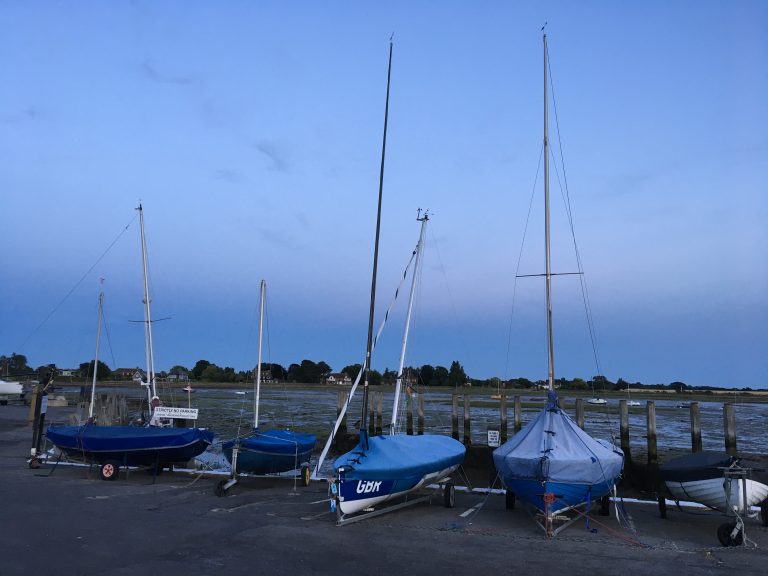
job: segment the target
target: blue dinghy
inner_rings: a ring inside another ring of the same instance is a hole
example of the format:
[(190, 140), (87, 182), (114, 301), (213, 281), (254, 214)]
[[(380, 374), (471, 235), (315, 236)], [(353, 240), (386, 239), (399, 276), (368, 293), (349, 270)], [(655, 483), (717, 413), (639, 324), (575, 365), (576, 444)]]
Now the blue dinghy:
[(567, 414), (558, 407), (556, 394), (550, 391), (546, 407), (539, 415), (511, 439), (493, 452), (494, 463), (507, 489), (540, 510), (550, 513), (601, 498), (610, 491), (621, 474), (623, 467), (623, 453), (608, 442), (594, 439), (580, 428)]
[(179, 428), (148, 426), (101, 426), (90, 424), (79, 426), (50, 426), (46, 434), (50, 441), (69, 456), (89, 462), (95, 462), (102, 465), (108, 462), (118, 465), (141, 466), (159, 464), (160, 466), (185, 462), (204, 452), (213, 440), (213, 432), (199, 428)]
[(228, 461), (232, 463), (233, 446), (238, 443), (238, 451), (236, 471), (257, 474), (271, 474), (300, 469), (308, 465), (316, 442), (316, 436), (311, 434), (304, 434), (282, 429), (272, 429), (264, 431), (254, 430), (250, 435), (223, 443), (223, 451)]
[(415, 490), (427, 484), (436, 482), (448, 476), (462, 464), (466, 450), (463, 444), (450, 437), (437, 435), (410, 435), (400, 434), (368, 437), (363, 432), (356, 448), (335, 460), (334, 467), (338, 472), (338, 500), (342, 514), (352, 514)]

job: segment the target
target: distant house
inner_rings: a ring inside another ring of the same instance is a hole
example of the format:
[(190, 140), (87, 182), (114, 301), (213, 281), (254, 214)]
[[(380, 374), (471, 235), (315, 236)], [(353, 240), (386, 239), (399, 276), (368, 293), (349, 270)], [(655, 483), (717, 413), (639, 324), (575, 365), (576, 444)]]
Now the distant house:
[(352, 380), (346, 373), (331, 373), (326, 379), (326, 384), (339, 384), (337, 385), (351, 384)]
[(80, 373), (79, 369), (60, 369), (59, 372), (59, 376), (62, 377), (79, 377)]
[(113, 373), (113, 378), (116, 380), (134, 381), (139, 380), (146, 380), (146, 373), (139, 368), (117, 368)]
[(186, 373), (183, 373), (179, 374), (169, 374), (167, 378), (168, 382), (185, 382), (189, 381), (189, 375)]

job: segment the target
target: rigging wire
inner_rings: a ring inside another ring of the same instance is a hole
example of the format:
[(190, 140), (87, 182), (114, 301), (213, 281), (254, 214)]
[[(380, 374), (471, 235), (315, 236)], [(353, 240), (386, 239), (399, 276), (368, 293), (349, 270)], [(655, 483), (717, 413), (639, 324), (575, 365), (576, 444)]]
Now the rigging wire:
[(110, 252), (113, 247), (133, 223), (137, 217), (135, 214), (132, 219), (109, 245), (106, 249), (96, 260), (81, 277), (62, 299), (48, 314), (38, 326), (34, 328), (17, 349), (21, 351), (29, 341), (48, 321), (59, 309), (74, 292), (105, 256)]
[(548, 71), (549, 75), (558, 139), (558, 146), (560, 154), (560, 161), (563, 173), (563, 183), (560, 182), (560, 177), (553, 151), (552, 156), (559, 186), (564, 197), (565, 206), (572, 237), (577, 263), (582, 294), (595, 363), (598, 374), (602, 376), (602, 368), (598, 351), (596, 330), (592, 313), (582, 260), (576, 239), (569, 190), (562, 146), (562, 140), (559, 125), (559, 119), (557, 111), (555, 90), (550, 63)]

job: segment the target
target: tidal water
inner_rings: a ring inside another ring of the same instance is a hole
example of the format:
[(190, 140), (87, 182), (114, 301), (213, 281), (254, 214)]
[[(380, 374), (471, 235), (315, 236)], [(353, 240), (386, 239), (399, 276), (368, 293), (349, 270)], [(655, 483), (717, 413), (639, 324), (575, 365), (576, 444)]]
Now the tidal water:
[[(330, 387), (305, 388), (270, 386), (261, 390), (259, 413), (259, 428), (280, 427), (317, 434), (319, 442), (325, 443), (335, 421), (339, 389)], [(217, 443), (247, 433), (252, 429), (254, 418), (254, 393), (239, 394), (232, 390), (199, 387), (191, 395), (176, 389), (170, 396), (164, 396), (164, 402), (179, 406), (190, 406), (199, 410), (197, 425), (214, 430)], [(691, 446), (690, 412), (687, 406), (679, 407), (680, 399), (655, 399), (658, 453), (689, 451)], [(735, 408), (738, 451), (744, 453), (767, 453), (768, 403), (737, 402)], [(450, 391), (425, 391), (425, 432), (450, 435), (452, 402)], [(585, 403), (585, 430), (595, 438), (619, 437), (618, 399), (609, 399), (607, 406), (596, 407)], [(500, 424), (498, 401), (484, 396), (475, 396), (471, 406), (471, 436), (473, 444), (487, 444), (487, 429), (498, 429)], [(723, 402), (699, 402), (701, 419), (702, 441), (705, 450), (723, 450), (725, 445)], [(645, 454), (647, 433), (645, 401), (641, 399), (641, 406), (630, 408), (630, 441), (633, 457)], [(523, 425), (540, 412), (544, 398), (523, 393), (522, 417)], [(347, 415), (348, 428), (351, 432), (358, 427), (363, 393), (360, 387), (350, 405)], [(386, 426), (391, 419), (393, 392), (385, 392), (383, 396), (383, 420)], [(142, 393), (132, 387), (109, 390), (139, 400)], [(574, 399), (566, 397), (565, 411), (575, 418)], [(513, 428), (513, 412), (511, 398), (508, 404), (508, 429), (511, 436)], [(463, 436), (463, 402), (459, 403), (459, 433)], [(417, 424), (417, 410), (414, 402), (414, 428)], [(66, 391), (70, 401), (75, 391)]]

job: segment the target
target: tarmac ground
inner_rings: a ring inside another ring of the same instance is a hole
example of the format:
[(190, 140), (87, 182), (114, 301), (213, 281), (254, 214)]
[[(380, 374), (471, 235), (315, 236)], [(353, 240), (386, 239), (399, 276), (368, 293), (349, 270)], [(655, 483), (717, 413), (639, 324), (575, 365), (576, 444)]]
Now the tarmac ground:
[(540, 573), (649, 575), (716, 574), (762, 575), (768, 574), (768, 530), (759, 519), (747, 519), (746, 545), (725, 548), (717, 540), (717, 527), (730, 519), (715, 512), (700, 510), (682, 512), (670, 506), (667, 519), (660, 519), (656, 502), (619, 501), (626, 522), (619, 524), (614, 507), (609, 518), (593, 513), (588, 522), (583, 516), (551, 540), (522, 506), (506, 511), (504, 495), (457, 490), (455, 508), (444, 508), (442, 495), (436, 491), (431, 503), (422, 503), (339, 528), (329, 506), (327, 482), (313, 482), (306, 489), (285, 478), (244, 478), (222, 498), (213, 493), (221, 477), (177, 471), (155, 477), (143, 471), (122, 472), (116, 481), (101, 481), (97, 467), (47, 464), (36, 470), (27, 466), (32, 430), (27, 424), (28, 406), (0, 405), (0, 576), (28, 575), (243, 574), (328, 574), (335, 573), (464, 575)]

